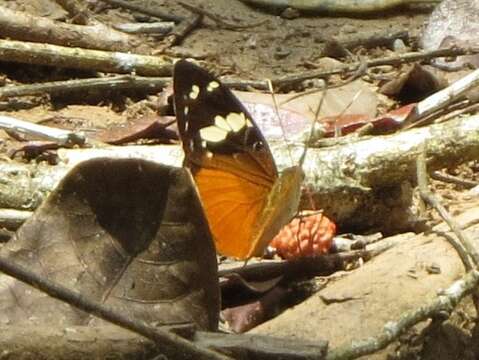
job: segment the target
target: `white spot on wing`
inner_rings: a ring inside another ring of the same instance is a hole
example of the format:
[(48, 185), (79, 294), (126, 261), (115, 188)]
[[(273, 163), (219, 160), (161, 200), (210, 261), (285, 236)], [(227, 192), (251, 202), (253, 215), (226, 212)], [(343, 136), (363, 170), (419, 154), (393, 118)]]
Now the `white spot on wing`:
[(228, 123), (226, 119), (219, 115), (218, 115), (214, 118), (215, 122), (215, 126), (216, 126), (226, 131), (231, 131), (232, 129), (230, 125)]
[(201, 129), (200, 132), (201, 139), (210, 142), (218, 142), (222, 141), (227, 137), (228, 131), (213, 125), (214, 126), (209, 126)]
[(226, 121), (233, 131), (236, 132), (242, 129), (246, 125), (246, 121), (245, 114), (243, 113), (231, 113), (227, 115), (226, 120)]
[(211, 92), (220, 86), (220, 84), (216, 81), (211, 81), (207, 86), (207, 91), (210, 92)]
[(189, 98), (194, 100), (195, 99), (198, 97), (200, 90), (199, 86), (195, 85), (193, 85), (191, 90), (189, 94)]
[(184, 115), (186, 116), (187, 115), (189, 111), (189, 107), (187, 106), (185, 106), (184, 109)]

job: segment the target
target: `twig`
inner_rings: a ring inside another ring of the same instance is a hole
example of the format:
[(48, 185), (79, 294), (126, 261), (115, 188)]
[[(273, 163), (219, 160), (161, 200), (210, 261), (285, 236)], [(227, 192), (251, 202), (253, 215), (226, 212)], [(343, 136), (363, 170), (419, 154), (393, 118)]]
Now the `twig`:
[(412, 128), (418, 120), (427, 116), (442, 108), (446, 107), (454, 101), (462, 97), (466, 92), (479, 85), (479, 69), (477, 69), (446, 88), (435, 93), (424, 100), (420, 101), (411, 112), (404, 121), (405, 128)]
[(327, 350), (328, 343), (325, 341), (314, 343), (310, 342), (306, 343), (298, 339), (275, 338), (259, 334), (226, 334), (197, 331), (195, 334), (194, 341), (202, 346), (222, 351), (226, 350), (226, 353), (239, 354), (237, 359), (274, 360), (272, 359), (294, 360), (323, 359)]
[(153, 23), (125, 23), (114, 25), (113, 24), (113, 28), (126, 33), (133, 34), (166, 34), (170, 32), (174, 28), (175, 24), (174, 22), (155, 22)]
[(472, 270), (461, 279), (455, 282), (434, 300), (428, 304), (420, 307), (415, 310), (404, 313), (397, 321), (388, 322), (383, 328), (383, 332), (375, 337), (355, 341), (348, 345), (336, 348), (331, 350), (326, 357), (327, 360), (352, 360), (378, 351), (385, 348), (400, 336), (405, 331), (420, 322), (436, 316), (445, 312), (450, 313), (456, 307), (460, 300), (475, 290), (479, 283), (479, 272), (476, 270)]
[(479, 182), (477, 182), (465, 179), (459, 178), (455, 176), (447, 174), (438, 171), (434, 171), (429, 175), (434, 179), (440, 181), (457, 185), (461, 186), (467, 189), (470, 189), (475, 187), (479, 185)]
[[(453, 244), (465, 266), (467, 270), (473, 269), (477, 269), (479, 265), (479, 255), (471, 241), (462, 230), (460, 226), (451, 216), (441, 203), (439, 199), (429, 190), (427, 183), (427, 175), (426, 162), (425, 145), (422, 152), (420, 152), (417, 161), (417, 175), (418, 185), (421, 197), (424, 201), (435, 209), (446, 223), (447, 223), (458, 239), (463, 249)], [(468, 259), (470, 255), (472, 262)]]
[(395, 40), (400, 39), (406, 41), (409, 39), (409, 35), (408, 31), (402, 31), (391, 33), (387, 30), (383, 33), (375, 33), (371, 35), (367, 34), (359, 33), (357, 37), (352, 38), (349, 36), (344, 38), (340, 37), (335, 38), (336, 42), (346, 49), (351, 50), (359, 46), (367, 48), (377, 47), (382, 46), (388, 46), (392, 44)]
[(0, 129), (6, 130), (39, 138), (52, 141), (60, 145), (65, 145), (69, 146), (74, 145), (83, 145), (86, 141), (85, 134), (82, 132), (74, 132), (40, 125), (29, 122), (16, 119), (12, 117), (0, 115)]
[(98, 22), (91, 18), (85, 3), (82, 8), (79, 3), (75, 0), (56, 0), (54, 1), (64, 8), (72, 19), (72, 22), (75, 24), (81, 25), (94, 24)]
[[(367, 68), (384, 65), (399, 65), (412, 62), (429, 60), (440, 57), (449, 57), (475, 54), (479, 53), (479, 48), (463, 48), (454, 47), (450, 48), (421, 52), (414, 52), (402, 54), (395, 56), (370, 60), (366, 61)], [(272, 80), (274, 86), (282, 87), (296, 84), (308, 79), (319, 78), (326, 78), (332, 75), (342, 74), (355, 71), (362, 66), (361, 61), (338, 68), (326, 71), (317, 70), (279, 77)]]
[[(134, 333), (108, 324), (96, 324), (92, 326), (71, 325), (65, 326), (50, 326), (46, 323), (28, 327), (23, 324), (0, 325), (0, 345), (2, 352), (12, 359), (23, 359), (30, 354), (41, 354), (41, 359), (69, 360), (73, 358), (78, 359), (121, 359), (166, 360), (165, 356), (159, 355), (155, 344)], [(320, 341), (308, 342), (292, 338), (279, 338), (258, 334), (227, 334), (216, 332), (195, 331), (194, 334), (185, 333), (189, 328), (173, 326), (172, 330), (192, 341), (199, 346), (223, 352), (236, 359), (261, 360), (319, 360), (324, 359), (328, 345), (327, 341)], [(183, 359), (182, 353), (168, 359)]]
[(263, 24), (269, 20), (261, 21), (257, 23), (252, 24), (238, 25), (229, 23), (224, 20), (219, 16), (206, 10), (189, 4), (182, 1), (175, 2), (193, 13), (207, 17), (217, 23), (217, 25), (225, 29), (232, 30), (249, 29), (253, 27), (259, 26)]
[(141, 335), (156, 343), (164, 354), (172, 358), (178, 358), (180, 354), (190, 359), (212, 359), (225, 360), (230, 358), (217, 352), (202, 348), (189, 341), (186, 340), (175, 334), (164, 330), (159, 327), (153, 327), (143, 322), (135, 321), (119, 313), (110, 307), (90, 300), (85, 296), (44, 278), (37, 274), (26, 269), (3, 257), (0, 257), (0, 271), (38, 289), (43, 292), (54, 298), (65, 302), (81, 310), (94, 315), (100, 318)]
[(55, 45), (16, 41), (0, 39), (0, 58), (5, 61), (62, 67), (118, 73), (128, 73), (135, 72), (140, 75), (159, 76), (171, 75), (173, 59), (166, 56), (150, 56), (119, 52), (110, 52), (106, 51), (66, 47)]
[[(362, 60), (358, 63), (360, 64), (358, 68), (348, 78), (344, 80), (339, 83), (333, 84), (328, 84), (328, 89), (338, 88), (346, 85), (358, 79), (367, 73), (367, 66), (366, 61)], [(292, 96), (280, 103), (280, 105), (283, 105), (301, 97), (323, 91), (323, 87), (319, 89), (313, 89), (302, 92)], [(349, 103), (349, 107), (350, 105), (355, 101), (353, 101)], [(347, 109), (346, 107), (343, 111), (343, 114)]]
[(12, 39), (53, 44), (72, 47), (77, 47), (115, 51), (129, 51), (140, 44), (139, 39), (130, 35), (117, 31), (110, 27), (98, 22), (93, 25), (85, 26), (65, 23), (51, 20), (47, 18), (33, 16), (23, 12), (16, 11), (0, 6), (0, 26), (2, 38), (8, 37)]
[(0, 227), (9, 229), (14, 230), (18, 229), (34, 212), (29, 211), (12, 209), (0, 209)]
[(403, 5), (412, 4), (432, 4), (440, 2), (440, 0), (360, 0), (362, 1), (345, 0), (341, 1), (317, 0), (293, 1), (289, 0), (239, 0), (245, 3), (278, 9), (283, 9), (287, 7), (291, 7), (295, 9), (304, 11), (321, 12), (362, 14), (362, 13), (383, 11)]
[(151, 8), (151, 3), (148, 7), (144, 7), (131, 2), (132, 1), (116, 0), (99, 0), (111, 5), (120, 7), (158, 18), (169, 21), (174, 21), (172, 22), (178, 23), (184, 20), (185, 18), (181, 16), (173, 14), (166, 13), (162, 11), (155, 7)]
[(26, 85), (16, 85), (0, 87), (0, 99), (17, 96), (38, 95), (51, 94), (49, 95), (64, 94), (88, 90), (109, 90), (132, 89), (154, 91), (162, 89), (171, 83), (171, 78), (157, 77), (143, 77), (131, 75), (121, 75), (112, 77), (94, 78), (38, 83)]
[(231, 274), (235, 274), (240, 275), (244, 280), (252, 279), (259, 281), (270, 279), (280, 276), (285, 276), (289, 278), (299, 278), (307, 276), (312, 276), (327, 275), (339, 270), (344, 270), (344, 264), (360, 259), (369, 260), (375, 256), (391, 248), (395, 244), (385, 244), (384, 246), (375, 248), (374, 250), (359, 250), (335, 254), (330, 254), (313, 257), (305, 257), (295, 260), (263, 261), (246, 265), (227, 269), (219, 269), (218, 276), (225, 277)]
[(193, 30), (199, 26), (203, 19), (203, 15), (196, 14), (192, 14), (190, 17), (186, 18), (179, 23), (163, 41), (163, 43), (159, 50), (154, 51), (153, 54), (161, 53), (168, 48), (179, 43)]

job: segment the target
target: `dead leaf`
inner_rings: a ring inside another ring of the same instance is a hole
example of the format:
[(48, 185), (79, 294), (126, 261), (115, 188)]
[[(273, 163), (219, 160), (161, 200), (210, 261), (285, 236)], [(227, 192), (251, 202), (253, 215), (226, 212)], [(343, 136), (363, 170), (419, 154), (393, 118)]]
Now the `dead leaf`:
[(142, 139), (149, 139), (156, 140), (160, 143), (170, 144), (178, 140), (175, 118), (170, 116), (148, 115), (130, 121), (126, 124), (117, 125), (101, 131), (95, 134), (94, 138), (103, 142), (115, 145), (136, 141)]
[(347, 115), (333, 116), (322, 119), (325, 128), (324, 137), (334, 137), (337, 128), (342, 136), (353, 132), (370, 123), (373, 127), (369, 132), (369, 134), (380, 134), (389, 133), (398, 129), (403, 125), (405, 119), (410, 115), (411, 111), (415, 109), (416, 104), (415, 103), (409, 104), (372, 119), (368, 119), (365, 115)]
[[(307, 92), (303, 94), (299, 93), (294, 95), (295, 99), (290, 101), (293, 95), (289, 94), (275, 94), (282, 123), (279, 123), (271, 93), (267, 94), (235, 91), (234, 92), (248, 109), (264, 135), (270, 141), (278, 140), (283, 142), (285, 134), (290, 141), (302, 138), (305, 133), (309, 134), (312, 122), (315, 118), (315, 112), (322, 97), (322, 93), (318, 89), (318, 92), (309, 94)], [(319, 114), (320, 121), (323, 117), (338, 115), (342, 113), (349, 114), (361, 114), (371, 118), (376, 115), (377, 107), (377, 96), (364, 82), (358, 80), (341, 87), (328, 90)]]
[(447, 81), (434, 70), (435, 69), (425, 67), (415, 63), (414, 65), (409, 67), (408, 70), (392, 80), (382, 85), (379, 91), (385, 95), (396, 98), (405, 103), (416, 102), (422, 100), (428, 96), (442, 89), (447, 86)]
[[(189, 173), (183, 169), (161, 165), (138, 159), (116, 159), (100, 158), (81, 163), (70, 172), (36, 212), (18, 231), (13, 239), (0, 250), (1, 254), (58, 283), (82, 294), (92, 300), (102, 302), (137, 320), (159, 325), (193, 323), (202, 329), (216, 330), (219, 310), (219, 296), (215, 250), (200, 204)], [(33, 324), (72, 325), (84, 325), (98, 320), (5, 275), (0, 275), (0, 323), (7, 324), (28, 322)]]

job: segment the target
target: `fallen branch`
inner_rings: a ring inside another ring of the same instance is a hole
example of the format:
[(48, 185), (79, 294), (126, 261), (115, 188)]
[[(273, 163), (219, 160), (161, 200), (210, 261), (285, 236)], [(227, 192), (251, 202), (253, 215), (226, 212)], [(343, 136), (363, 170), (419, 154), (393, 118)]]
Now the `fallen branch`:
[(221, 264), (218, 273), (219, 277), (226, 277), (235, 274), (248, 281), (264, 281), (283, 276), (290, 280), (294, 280), (303, 279), (309, 277), (329, 275), (340, 270), (345, 270), (345, 264), (353, 262), (361, 259), (367, 261), (396, 245), (392, 243), (387, 243), (370, 250), (361, 250), (351, 251), (344, 253), (322, 255), (315, 257), (304, 257), (297, 260), (273, 260), (271, 261), (265, 260), (255, 263), (228, 268), (222, 268)]
[(219, 16), (211, 12), (206, 10), (199, 7), (193, 6), (189, 4), (182, 1), (177, 1), (178, 4), (195, 14), (204, 16), (210, 19), (216, 23), (218, 27), (230, 30), (236, 30), (247, 29), (261, 25), (265, 23), (265, 20), (254, 24), (232, 24), (224, 20)]
[(439, 315), (444, 312), (450, 314), (454, 309), (462, 298), (470, 294), (479, 284), (479, 271), (473, 269), (461, 279), (455, 282), (433, 301), (426, 305), (422, 306), (415, 310), (407, 312), (396, 321), (392, 321), (386, 324), (383, 328), (383, 332), (376, 337), (372, 337), (362, 340), (358, 340), (353, 343), (331, 350), (326, 357), (327, 360), (344, 360), (355, 359), (365, 355), (372, 354), (380, 350), (385, 348), (395, 340), (405, 331), (420, 322)]
[(19, 228), (23, 223), (25, 221), (34, 213), (30, 211), (26, 211), (11, 209), (0, 209), (0, 228), (6, 228), (11, 230), (15, 230)]
[(62, 146), (66, 145), (70, 146), (75, 145), (83, 145), (86, 141), (85, 134), (82, 132), (76, 132), (40, 125), (30, 122), (17, 119), (12, 117), (0, 115), (0, 129), (15, 133), (26, 135), (37, 138), (52, 141)]
[[(306, 175), (305, 186), (311, 187), (311, 193), (317, 205), (333, 218), (344, 228), (351, 226), (392, 226), (391, 221), (397, 223), (400, 219), (391, 217), (392, 212), (391, 201), (397, 196), (398, 207), (410, 205), (411, 195), (406, 192), (406, 199), (400, 190), (408, 181), (415, 182), (416, 176), (416, 161), (421, 145), (427, 142), (427, 151), (429, 158), (428, 171), (454, 166), (478, 158), (479, 150), (479, 115), (466, 118), (458, 118), (448, 122), (410, 130), (395, 134), (362, 139), (353, 143), (322, 149), (310, 149), (304, 165)], [(69, 169), (79, 162), (93, 157), (137, 157), (170, 165), (181, 166), (183, 154), (179, 146), (170, 145), (166, 146), (147, 146), (109, 147), (102, 149), (59, 149), (60, 164), (53, 167), (40, 164), (18, 164), (6, 163), (0, 164), (0, 175), (2, 179), (0, 186), (0, 207), (26, 210), (36, 208), (47, 193), (52, 190)], [(303, 153), (303, 145), (296, 145), (289, 148), (282, 144), (271, 144), (279, 169), (291, 166), (289, 149), (297, 159)]]
[(441, 217), (449, 226), (456, 236), (457, 240), (449, 237), (447, 239), (456, 250), (462, 261), (467, 271), (479, 268), (479, 255), (473, 244), (466, 234), (462, 230), (460, 226), (453, 218), (442, 204), (437, 196), (429, 190), (428, 185), (427, 176), (426, 155), (424, 150), (419, 155), (417, 161), (417, 171), (418, 185), (421, 199), (437, 211)]
[[(369, 60), (364, 63), (368, 68), (385, 65), (390, 65), (397, 66), (402, 64), (420, 61), (425, 61), (442, 57), (450, 57), (475, 54), (479, 54), (479, 48), (466, 48), (452, 47), (454, 48), (439, 49), (430, 51), (405, 53), (394, 56)], [(326, 71), (318, 70), (309, 71), (291, 75), (287, 75), (280, 77), (271, 80), (274, 86), (281, 87), (293, 85), (302, 81), (317, 78), (329, 78), (331, 75), (344, 74), (351, 72), (356, 72), (358, 68), (364, 65), (362, 62), (357, 62), (339, 67), (339, 68)]]
[(190, 17), (186, 18), (179, 23), (175, 27), (163, 40), (162, 44), (157, 51), (155, 50), (154, 54), (161, 53), (168, 48), (181, 42), (187, 35), (201, 24), (203, 19), (203, 15), (193, 14)]
[(418, 125), (418, 120), (422, 119), (445, 107), (465, 95), (469, 91), (479, 85), (479, 69), (478, 69), (465, 76), (446, 88), (437, 92), (434, 94), (419, 102), (404, 121), (406, 128)]
[(0, 87), (0, 99), (17, 96), (38, 95), (48, 94), (52, 95), (73, 93), (77, 92), (95, 90), (107, 90), (134, 89), (142, 91), (157, 91), (164, 88), (171, 83), (171, 78), (161, 77), (145, 77), (130, 75), (119, 75), (110, 77), (81, 79), (38, 83), (26, 85), (13, 85)]
[(148, 6), (143, 6), (130, 2), (132, 1), (116, 0), (100, 0), (111, 5), (120, 7), (158, 18), (168, 21), (172, 21), (177, 23), (183, 21), (184, 17), (172, 14), (170, 14), (160, 10), (156, 7), (149, 3)]
[(118, 73), (128, 73), (135, 72), (140, 75), (161, 76), (170, 75), (172, 67), (173, 59), (166, 56), (150, 56), (118, 52), (111, 52), (78, 48), (73, 48), (54, 45), (0, 39), (0, 58), (4, 61), (61, 67)]
[[(48, 325), (40, 326), (11, 325), (0, 327), (0, 348), (12, 358), (25, 358), (25, 354), (29, 354), (32, 358), (36, 356), (45, 359), (68, 360), (74, 358), (79, 360), (98, 359), (122, 360), (131, 359), (161, 359), (158, 349), (153, 342), (146, 341), (140, 336), (116, 326), (106, 324), (97, 326), (81, 326), (53, 327)], [(214, 349), (229, 354), (236, 359), (261, 360), (272, 360), (280, 358), (284, 360), (300, 360), (311, 359), (320, 360), (324, 358), (327, 350), (327, 342), (307, 343), (297, 339), (276, 338), (257, 334), (252, 335), (244, 334), (239, 335), (196, 331), (190, 340), (202, 347)], [(178, 354), (177, 359), (183, 358)]]
[(0, 6), (0, 34), (11, 39), (53, 44), (66, 46), (115, 51), (130, 51), (140, 45), (139, 39), (113, 29), (101, 23), (97, 23), (93, 25), (86, 26), (65, 23), (51, 20), (47, 18), (34, 16), (23, 12), (16, 11)]
[(155, 22), (153, 23), (125, 23), (113, 25), (114, 28), (120, 31), (131, 34), (166, 34), (170, 32), (174, 27), (175, 23), (173, 22)]
[(346, 13), (359, 14), (371, 12), (379, 12), (400, 6), (414, 4), (432, 4), (439, 3), (441, 0), (363, 0), (359, 1), (351, 0), (336, 1), (322, 0), (239, 0), (245, 3), (276, 9), (283, 9), (290, 7), (298, 10), (316, 12), (341, 13)]
[(151, 340), (157, 344), (162, 353), (173, 358), (177, 358), (180, 356), (185, 356), (192, 359), (212, 359), (225, 360), (230, 358), (216, 352), (202, 348), (186, 340), (175, 334), (160, 328), (152, 326), (142, 322), (135, 321), (107, 306), (90, 300), (85, 296), (42, 277), (38, 274), (30, 271), (6, 258), (0, 256), (0, 271), (25, 283), (32, 286), (54, 298), (65, 302), (79, 309), (94, 315), (100, 318), (141, 335)]

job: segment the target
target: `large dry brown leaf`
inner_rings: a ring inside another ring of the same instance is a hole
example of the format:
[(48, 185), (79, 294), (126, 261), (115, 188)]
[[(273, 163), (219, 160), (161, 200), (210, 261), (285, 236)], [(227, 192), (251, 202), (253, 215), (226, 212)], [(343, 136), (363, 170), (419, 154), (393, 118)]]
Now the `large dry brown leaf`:
[[(171, 324), (193, 323), (204, 329), (216, 330), (219, 310), (219, 297), (215, 249), (197, 195), (188, 172), (183, 169), (160, 165), (140, 159), (126, 159), (116, 160), (103, 158), (87, 161), (74, 168), (29, 220), (21, 227), (14, 238), (1, 250), (1, 254), (52, 280), (88, 296), (92, 300), (104, 302), (132, 318), (154, 324)], [(29, 321), (34, 324), (83, 325), (92, 322), (92, 317), (73, 308), (5, 275), (0, 275), (0, 323), (7, 324)]]

